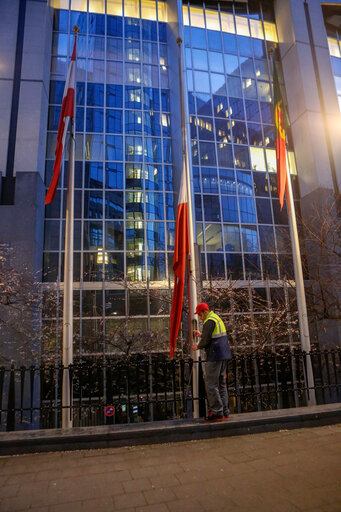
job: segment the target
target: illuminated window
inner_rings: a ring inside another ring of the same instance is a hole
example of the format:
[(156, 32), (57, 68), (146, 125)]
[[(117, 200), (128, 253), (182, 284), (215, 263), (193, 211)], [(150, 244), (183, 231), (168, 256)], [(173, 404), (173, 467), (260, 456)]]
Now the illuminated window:
[(277, 34), (276, 29), (276, 25), (273, 23), (268, 22), (264, 22), (265, 39), (268, 41), (274, 42), (278, 42)]
[(141, 17), (144, 19), (152, 20), (156, 20), (156, 4), (155, 0), (142, 0), (141, 3)]
[(251, 35), (254, 38), (260, 39), (264, 39), (264, 34), (263, 30), (262, 23), (260, 20), (250, 19)]
[(209, 30), (213, 30), (220, 31), (220, 28), (219, 15), (217, 11), (210, 10), (206, 10), (206, 28)]
[(290, 172), (290, 174), (295, 175), (297, 175), (297, 170), (296, 165), (295, 156), (293, 151), (288, 151), (287, 153), (289, 166)]
[(262, 171), (266, 171), (264, 152), (262, 148), (260, 148), (250, 147), (251, 159), (251, 165), (253, 170)]
[(235, 29), (233, 16), (232, 14), (222, 13), (221, 14), (221, 19), (222, 31), (228, 33), (235, 33)]
[(205, 26), (204, 23), (204, 18), (203, 9), (200, 8), (190, 7), (190, 12), (191, 26), (196, 27), (202, 28)]
[(122, 4), (122, 0), (107, 0), (107, 14), (111, 15), (122, 16), (123, 14)]
[(239, 35), (246, 36), (250, 36), (250, 34), (248, 22), (248, 18), (239, 16), (236, 16), (236, 22), (237, 34)]
[(166, 2), (160, 1), (158, 1), (158, 20), (161, 22), (166, 22), (168, 21), (167, 12), (167, 7)]
[(189, 21), (188, 8), (187, 6), (183, 6), (183, 22), (185, 26), (189, 26)]
[(89, 12), (96, 13), (100, 13), (104, 14), (105, 12), (105, 0), (89, 0)]
[(87, 10), (87, 0), (71, 0), (71, 10), (81, 11), (86, 12)]
[(53, 0), (51, 1), (51, 5), (53, 8), (60, 9), (69, 9), (69, 0)]
[(272, 149), (266, 149), (266, 156), (268, 168), (269, 173), (270, 172), (277, 172), (276, 157), (276, 151)]
[(139, 18), (140, 16), (139, 4), (139, 0), (125, 0), (124, 3), (124, 16), (126, 17)]
[(337, 39), (332, 38), (328, 38), (328, 43), (330, 55), (336, 57), (337, 57), (341, 58), (340, 51)]

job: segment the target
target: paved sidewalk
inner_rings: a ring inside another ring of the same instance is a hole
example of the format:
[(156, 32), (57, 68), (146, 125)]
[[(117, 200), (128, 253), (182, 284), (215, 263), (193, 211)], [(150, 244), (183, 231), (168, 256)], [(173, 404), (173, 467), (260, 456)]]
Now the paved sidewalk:
[(0, 457), (0, 511), (71, 512), (107, 512), (112, 511), (135, 512), (230, 512), (341, 512), (341, 424), (336, 425), (242, 436), (156, 445), (10, 456)]

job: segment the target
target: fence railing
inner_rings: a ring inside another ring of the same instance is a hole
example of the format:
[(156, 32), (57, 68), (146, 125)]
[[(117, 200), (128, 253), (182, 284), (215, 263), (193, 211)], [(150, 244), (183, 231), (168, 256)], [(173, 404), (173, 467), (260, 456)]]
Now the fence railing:
[[(63, 405), (61, 398), (63, 372), (68, 370), (72, 386), (72, 404), (69, 410), (74, 426), (85, 426), (139, 422), (192, 417), (193, 401), (198, 400), (201, 416), (206, 414), (206, 404), (201, 362), (196, 363), (189, 359), (179, 359), (169, 360), (166, 355), (134, 356), (127, 361), (120, 361), (107, 358), (95, 361), (77, 361), (69, 367), (47, 365), (15, 368), (0, 367), (0, 410), (2, 431), (61, 427), (61, 421)], [(341, 348), (329, 350), (315, 350), (308, 354), (299, 350), (285, 350), (235, 355), (228, 364), (227, 381), (231, 413), (237, 413), (303, 406), (307, 405), (309, 394), (312, 390), (308, 389), (306, 377), (307, 357), (311, 358), (314, 377), (314, 388), (317, 404), (341, 402)], [(199, 366), (199, 397), (193, 397), (192, 376), (194, 363)], [(112, 406), (111, 411), (106, 408)]]

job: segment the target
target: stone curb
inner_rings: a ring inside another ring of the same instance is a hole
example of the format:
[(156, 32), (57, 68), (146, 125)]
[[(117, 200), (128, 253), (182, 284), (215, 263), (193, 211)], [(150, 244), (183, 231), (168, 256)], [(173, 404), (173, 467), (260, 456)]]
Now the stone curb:
[(89, 427), (79, 427), (68, 430), (58, 429), (52, 429), (29, 431), (6, 432), (0, 433), (0, 455), (4, 455), (56, 451), (103, 448), (184, 441), (218, 437), (222, 437), (276, 431), (283, 429), (289, 429), (313, 427), (337, 423), (341, 423), (341, 403), (324, 405), (230, 415), (230, 419), (211, 424), (205, 422), (201, 419), (161, 421), (147, 423)]

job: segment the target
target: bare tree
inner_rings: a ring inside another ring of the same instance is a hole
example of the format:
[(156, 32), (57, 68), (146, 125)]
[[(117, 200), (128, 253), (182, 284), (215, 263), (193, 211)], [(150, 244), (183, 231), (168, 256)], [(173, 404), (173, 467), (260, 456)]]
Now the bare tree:
[(12, 361), (19, 363), (30, 361), (34, 361), (39, 357), (40, 347), (40, 317), (42, 305), (42, 300), (39, 282), (36, 277), (28, 267), (20, 263), (16, 257), (15, 251), (7, 245), (0, 245), (0, 336), (2, 347), (0, 355), (1, 360), (5, 362)]

